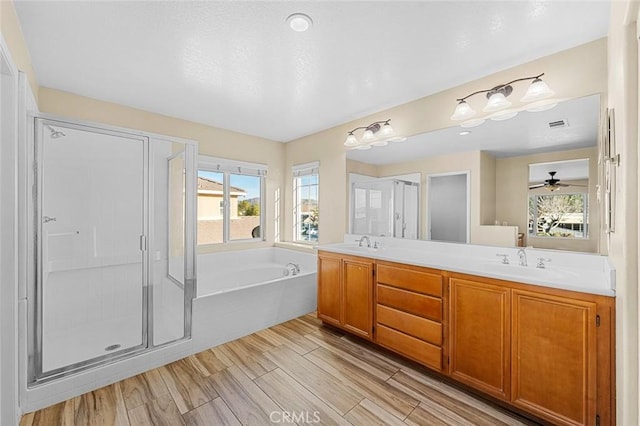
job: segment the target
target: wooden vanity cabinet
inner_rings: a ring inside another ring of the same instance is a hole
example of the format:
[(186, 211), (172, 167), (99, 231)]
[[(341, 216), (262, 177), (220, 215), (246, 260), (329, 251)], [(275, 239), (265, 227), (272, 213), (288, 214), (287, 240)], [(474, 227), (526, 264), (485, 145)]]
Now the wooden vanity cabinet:
[(443, 345), (444, 341), (442, 320), (444, 316), (443, 291), (441, 271), (387, 262), (377, 262), (376, 289), (376, 305), (375, 318), (376, 324), (375, 343), (392, 350), (438, 371), (443, 370)]
[(596, 331), (597, 319), (595, 302), (554, 296), (533, 292), (513, 290), (512, 333), (512, 403), (522, 409), (561, 425), (583, 425), (596, 423), (596, 402), (597, 352)]
[(369, 340), (373, 340), (373, 283), (374, 263), (370, 259), (318, 251), (318, 308), (317, 315), (323, 321)]
[(318, 316), (322, 321), (362, 337), (446, 375), (453, 379), (554, 425), (615, 425), (614, 364), (614, 298), (389, 262), (319, 251), (318, 258)]
[(507, 287), (489, 284), (468, 279), (450, 278), (449, 294), (450, 306), (449, 333), (449, 365), (451, 377), (459, 381), (503, 400), (510, 400), (510, 377), (511, 339), (510, 325), (511, 311), (511, 290)]
[(608, 297), (452, 273), (449, 282), (449, 357), (451, 377), (476, 389), (503, 400), (524, 411), (557, 425), (615, 425), (613, 389), (613, 299)]

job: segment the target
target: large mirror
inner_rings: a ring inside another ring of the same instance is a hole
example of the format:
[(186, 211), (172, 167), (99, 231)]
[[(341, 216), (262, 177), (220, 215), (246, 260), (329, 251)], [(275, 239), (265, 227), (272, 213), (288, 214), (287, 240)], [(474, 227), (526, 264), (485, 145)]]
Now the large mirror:
[[(590, 252), (599, 252), (600, 222), (600, 208), (597, 200), (598, 176), (598, 145), (600, 121), (600, 94), (560, 102), (554, 109), (537, 112), (522, 111), (516, 117), (502, 121), (487, 121), (479, 126), (467, 129), (455, 126), (410, 137), (404, 142), (363, 151), (353, 150), (347, 152), (347, 173), (379, 179), (410, 174), (421, 174), (419, 201), (419, 239), (431, 239), (440, 234), (432, 222), (436, 206), (447, 201), (452, 194), (429, 186), (433, 176), (468, 175), (468, 200), (466, 205), (460, 202), (460, 209), (465, 209), (468, 237), (458, 240), (470, 243), (504, 246), (522, 246)], [(550, 217), (532, 217), (532, 202), (550, 202), (535, 199), (537, 193), (555, 194), (568, 189), (575, 194), (583, 194), (582, 226), (576, 223), (577, 211), (572, 212), (558, 223), (547, 224), (547, 236), (541, 221)], [(571, 183), (571, 187), (560, 186), (561, 191), (550, 191), (543, 185), (554, 178), (548, 173), (556, 171), (554, 175), (562, 184)], [(569, 174), (568, 169), (579, 165), (582, 175)], [(353, 191), (349, 188), (348, 195), (350, 208), (354, 206)], [(357, 233), (351, 219), (349, 232)], [(538, 234), (533, 221), (540, 221)]]

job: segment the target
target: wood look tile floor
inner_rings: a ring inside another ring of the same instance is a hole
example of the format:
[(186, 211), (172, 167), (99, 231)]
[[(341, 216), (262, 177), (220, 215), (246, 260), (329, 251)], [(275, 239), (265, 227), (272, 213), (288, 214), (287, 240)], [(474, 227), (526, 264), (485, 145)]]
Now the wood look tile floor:
[(532, 423), (456, 389), (425, 373), (416, 365), (322, 325), (313, 313), (250, 335), (41, 410), (23, 416), (20, 426), (65, 425), (259, 425), (282, 424), (360, 425), (519, 425)]

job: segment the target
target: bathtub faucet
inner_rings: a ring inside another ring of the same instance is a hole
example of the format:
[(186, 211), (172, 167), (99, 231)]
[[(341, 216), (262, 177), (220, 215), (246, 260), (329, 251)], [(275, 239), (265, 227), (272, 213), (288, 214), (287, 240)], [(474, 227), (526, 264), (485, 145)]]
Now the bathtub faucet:
[(300, 273), (300, 269), (299, 265), (291, 262), (289, 262), (288, 264), (287, 262), (286, 268), (292, 267), (292, 275), (296, 275)]

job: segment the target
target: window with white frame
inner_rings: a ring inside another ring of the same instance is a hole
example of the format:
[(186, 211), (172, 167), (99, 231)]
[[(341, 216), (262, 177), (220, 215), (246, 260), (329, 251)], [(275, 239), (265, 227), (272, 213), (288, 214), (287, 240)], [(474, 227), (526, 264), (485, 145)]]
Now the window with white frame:
[(198, 169), (197, 202), (198, 216), (198, 245), (216, 244), (239, 240), (264, 240), (264, 195), (265, 177), (267, 173), (267, 166), (263, 164), (251, 163), (204, 156), (199, 156)]
[(294, 219), (293, 240), (297, 242), (318, 243), (319, 232), (319, 162), (313, 162), (294, 166), (292, 167), (293, 180)]

